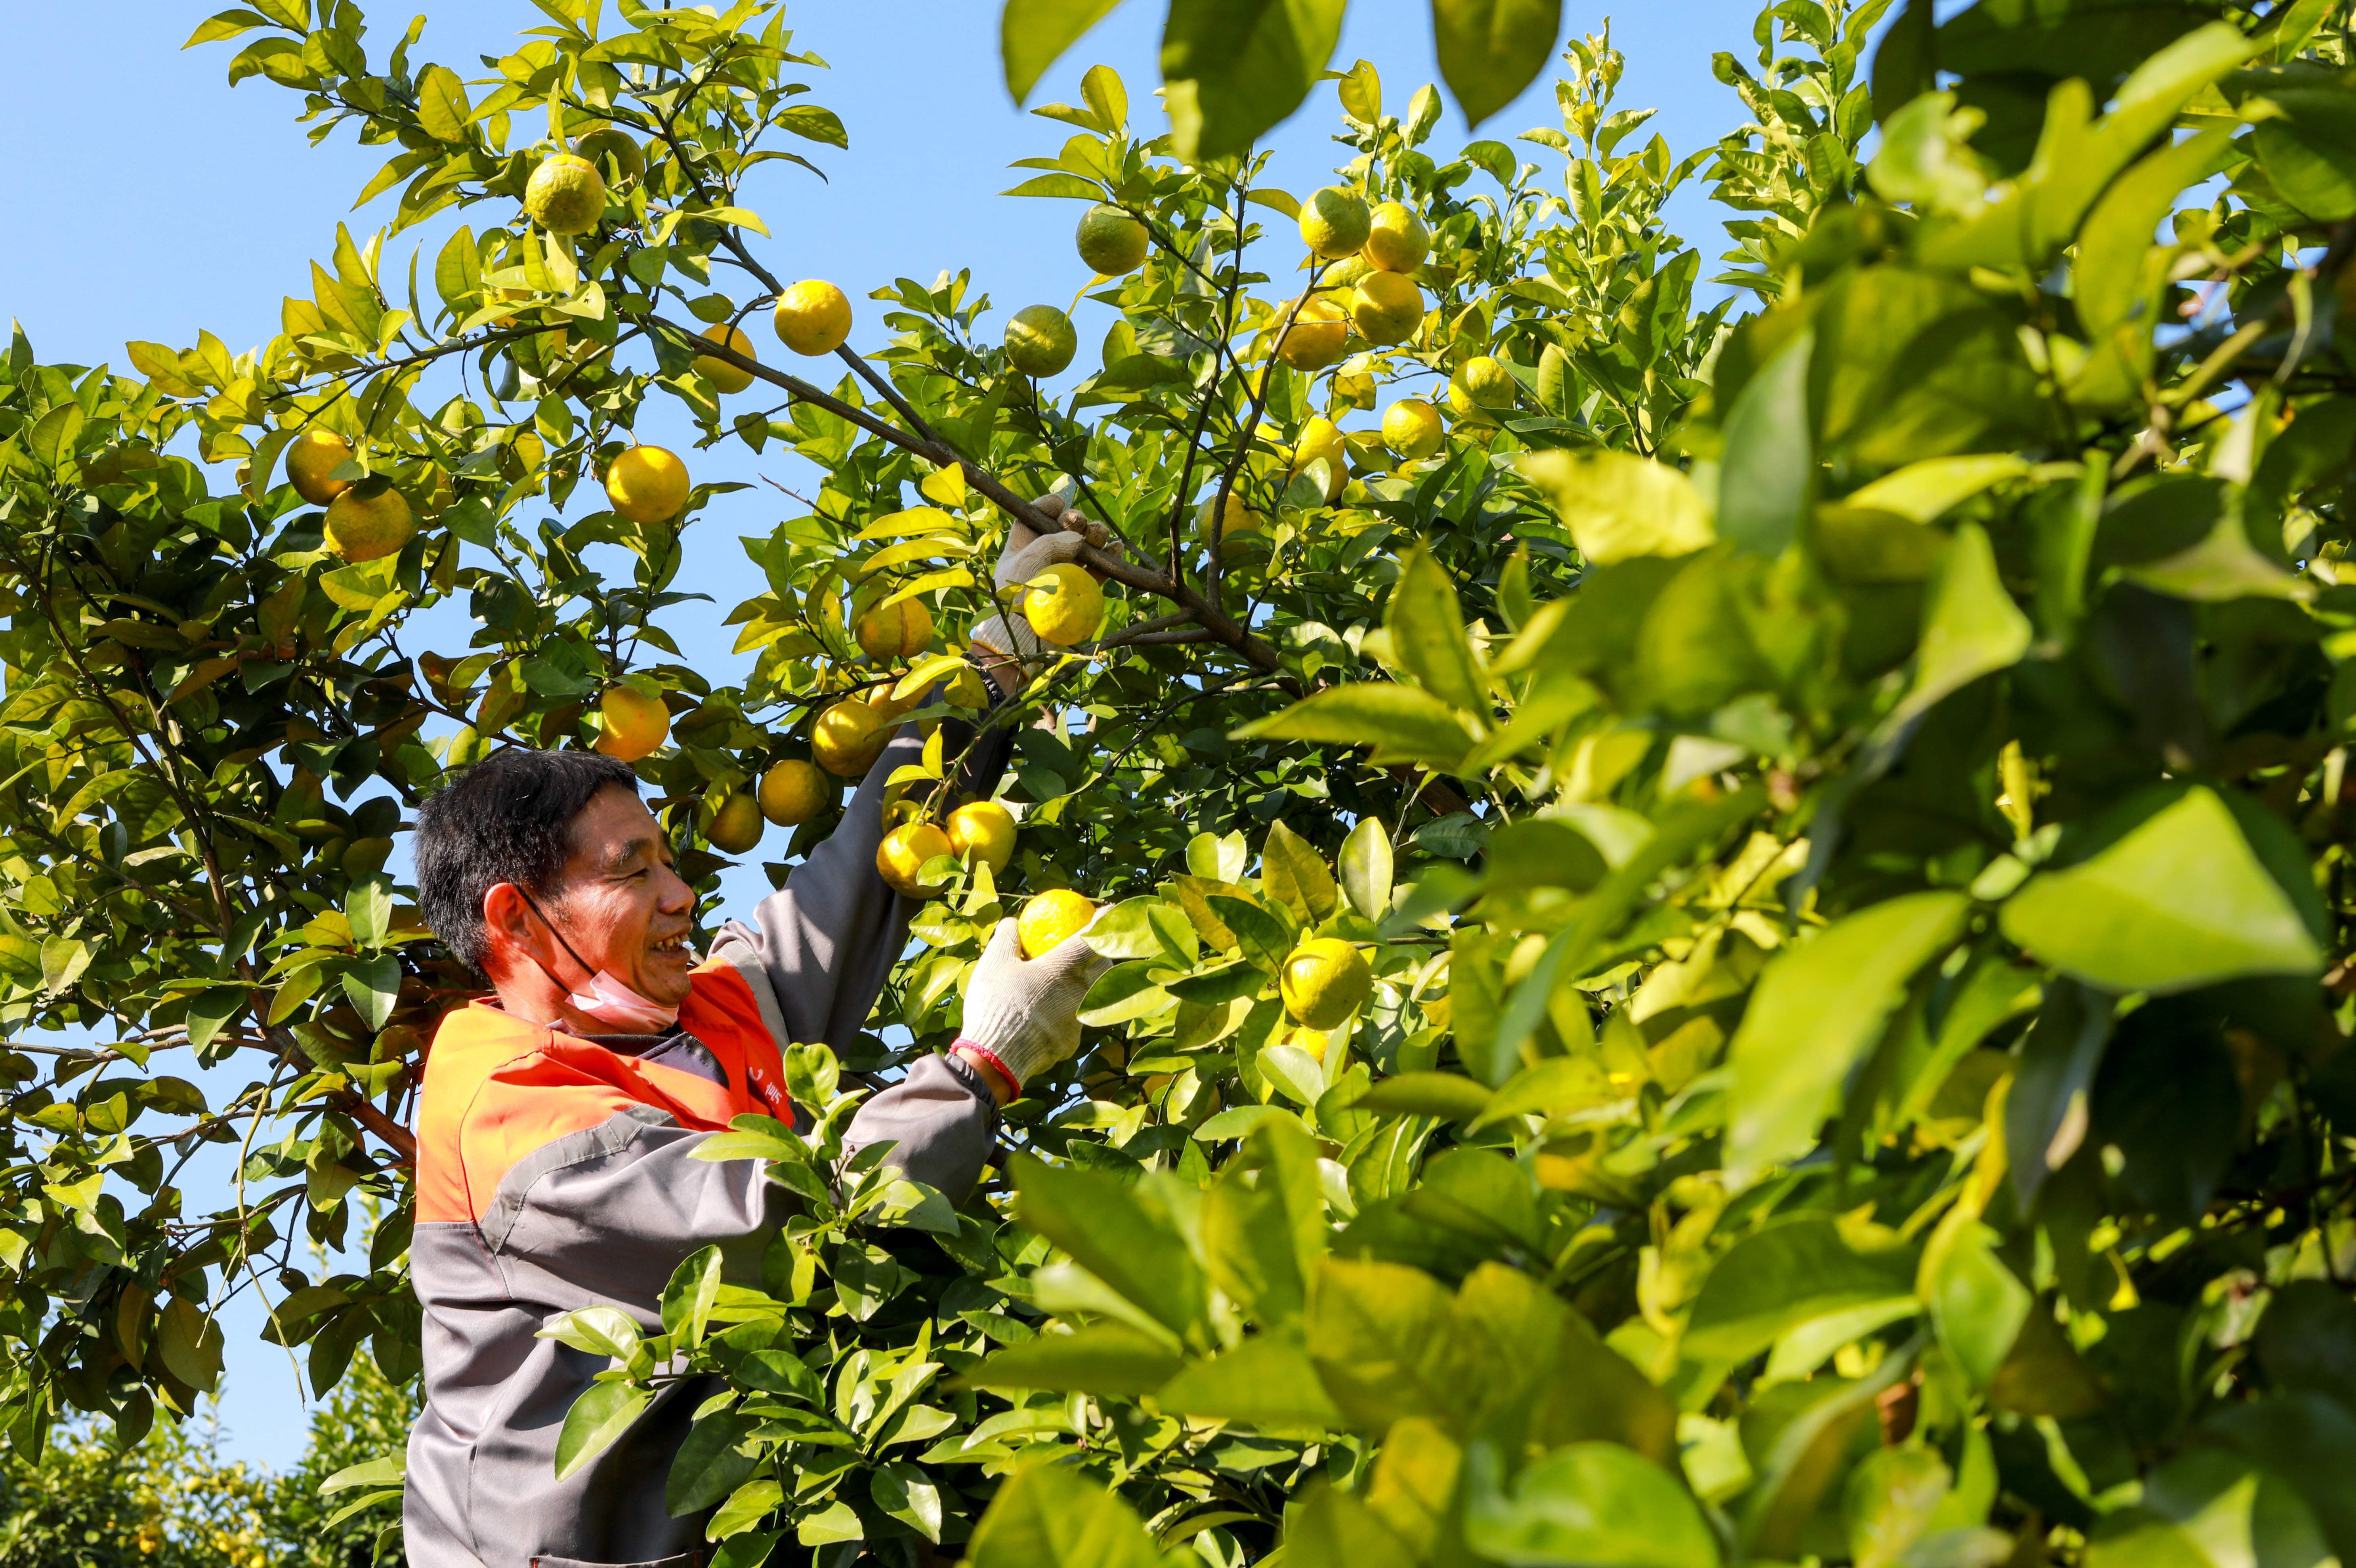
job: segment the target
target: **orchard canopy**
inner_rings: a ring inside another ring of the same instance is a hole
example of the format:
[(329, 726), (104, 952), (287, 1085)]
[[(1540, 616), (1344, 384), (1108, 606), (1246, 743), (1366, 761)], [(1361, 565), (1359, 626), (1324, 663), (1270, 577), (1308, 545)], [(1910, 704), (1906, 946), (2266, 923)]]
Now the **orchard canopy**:
[[(795, 1207), (756, 1283), (691, 1258), (657, 1323), (588, 1312), (563, 1333), (612, 1367), (566, 1421), (565, 1466), (609, 1444), (666, 1379), (721, 1376), (669, 1484), (679, 1512), (710, 1507), (721, 1562), (1408, 1568), (1477, 1563), (1684, 1568), (1805, 1559), (1884, 1568), (2356, 1563), (2356, 986), (2347, 857), (2356, 700), (2356, 77), (2331, 0), (1780, 0), (1717, 63), (1733, 133), (1680, 153), (1619, 102), (1608, 32), (1557, 47), (1549, 0), (1436, 0), (1439, 52), (1470, 141), (1436, 91), (1330, 70), (1343, 0), (1169, 1), (1162, 103), (1100, 67), (1046, 121), (1014, 191), (1068, 215), (1091, 342), (1055, 306), (986, 298), (969, 278), (781, 278), (764, 222), (847, 136), (777, 9), (538, 0), (547, 21), (477, 68), (429, 63), (346, 0), (252, 0), (195, 35), (296, 99), (308, 133), (380, 148), (389, 227), (324, 237), (266, 345), (136, 343), (99, 369), (46, 363), (19, 334), (0, 373), (0, 1006), (7, 1029), (0, 1418), (21, 1453), (69, 1418), (132, 1436), (189, 1412), (220, 1370), (220, 1303), (252, 1289), (324, 1391), (362, 1347), (395, 1380), (416, 1373), (404, 1122), (433, 1026), (471, 986), (387, 868), (419, 800), (495, 747), (600, 746), (630, 758), (700, 891), (734, 858), (780, 878), (841, 809), (794, 761), (851, 766), (876, 724), (932, 725), (980, 695), (958, 672), (973, 626), (1028, 603), (1051, 642), (1018, 704), (1012, 854), (922, 856), (931, 897), (859, 1052), (789, 1054), (808, 1133), (748, 1118), (713, 1153), (766, 1157)], [(1003, 1165), (964, 1208), (839, 1152), (868, 1080), (952, 1039), (961, 983), (994, 920), (1057, 888), (1098, 903), (1083, 1053), (1009, 1110)], [(991, 568), (1012, 525), (1055, 529), (1076, 509), (1094, 574), (994, 599)], [(1010, 0), (1005, 66), (1021, 95), (1108, 5)], [(1323, 190), (1279, 188), (1252, 140), (1299, 105), (1349, 156)], [(823, 475), (807, 501), (694, 478), (706, 448), (734, 443)], [(732, 685), (683, 662), (674, 628), (723, 613), (751, 672)], [(175, 1175), (207, 1143), (236, 1150), (239, 1203), (193, 1213)], [(945, 816), (959, 758), (937, 746), (894, 786), (910, 823)], [(1681, 187), (1717, 202), (1733, 248), (1713, 262), (1662, 221)], [(1552, 62), (1558, 120), (1515, 134), (1476, 126)], [(743, 553), (742, 604), (682, 604), (681, 563)], [(692, 414), (693, 450), (632, 450), (649, 400)], [(398, 1484), (398, 1452), (340, 1477), (362, 1505)], [(308, 1239), (344, 1245), (348, 1273), (306, 1274)]]

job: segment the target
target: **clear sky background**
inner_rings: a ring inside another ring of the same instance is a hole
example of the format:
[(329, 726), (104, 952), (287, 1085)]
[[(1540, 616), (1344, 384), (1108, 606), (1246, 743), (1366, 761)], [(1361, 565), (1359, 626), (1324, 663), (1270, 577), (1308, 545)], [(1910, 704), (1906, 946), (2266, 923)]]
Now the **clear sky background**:
[[(127, 339), (189, 346), (208, 328), (240, 352), (275, 335), (282, 295), (307, 292), (308, 262), (328, 256), (338, 220), (360, 235), (391, 219), (391, 196), (355, 214), (349, 204), (387, 155), (342, 132), (316, 148), (294, 121), (301, 98), (259, 78), (225, 87), (235, 43), (179, 48), (211, 5), (124, 0), (107, 6), (10, 6), (0, 61), (0, 192), (10, 224), (0, 248), (0, 316), (18, 318), (42, 360), (124, 366)], [(799, 145), (830, 178), (769, 164), (747, 193), (775, 237), (761, 252), (778, 276), (833, 279), (861, 312), (853, 347), (878, 342), (881, 307), (864, 295), (896, 278), (966, 267), (1003, 314), (1041, 300), (1064, 305), (1087, 279), (1071, 243), (1079, 204), (999, 197), (1027, 174), (1006, 167), (1016, 157), (1053, 155), (1069, 131), (1013, 106), (998, 66), (996, 0), (809, 0), (788, 12), (797, 46), (830, 62), (806, 79), (849, 128), (850, 151)], [(1629, 57), (1617, 105), (1659, 108), (1653, 124), (1680, 157), (1744, 121), (1740, 102), (1711, 76), (1711, 53), (1727, 49), (1751, 64), (1753, 6), (1727, 0), (1648, 0), (1612, 18), (1612, 39)], [(255, 1339), (261, 1311), (248, 1295), (227, 1314), (228, 1369), (221, 1409), (227, 1453), (284, 1467), (302, 1452), (308, 1416), (286, 1353)], [(766, 533), (792, 505), (763, 487), (719, 499), (701, 515), (682, 586), (712, 593), (721, 609), (672, 620), (689, 662), (722, 681), (742, 673), (719, 618), (742, 596), (746, 566), (734, 538)], [(1158, 0), (1128, 0), (1040, 84), (1032, 102), (1076, 102), (1086, 68), (1109, 62), (1129, 83), (1134, 124), (1158, 130)], [(1428, 9), (1417, 0), (1355, 0), (1333, 66), (1374, 60), (1395, 113), (1436, 71)], [(439, 0), (412, 62), (440, 60), (469, 78), (544, 16), (523, 0)], [(1339, 117), (1328, 85), (1272, 137), (1277, 181), (1298, 194), (1325, 182), (1344, 150), (1327, 140)], [(799, 489), (793, 458), (755, 459), (736, 447), (693, 454), (690, 424), (659, 397), (649, 401), (640, 435), (686, 454), (699, 479), (772, 478)], [(1550, 72), (1479, 132), (1505, 141), (1531, 126), (1558, 126)], [(1672, 221), (1713, 261), (1724, 239), (1696, 187), (1671, 205)], [(226, 1203), (229, 1161), (219, 1159), (187, 1184), (191, 1213)], [(380, 60), (417, 6), (371, 9), (370, 55)], [(1608, 12), (1591, 0), (1566, 0), (1565, 33), (1600, 30)], [(468, 628), (459, 617), (404, 643), (457, 652)], [(752, 864), (728, 874), (730, 901), (748, 906), (767, 886)], [(1451, 107), (1430, 145), (1440, 156), (1470, 137)], [(453, 219), (425, 228), (426, 267)], [(1084, 361), (1105, 328), (1080, 317)], [(1557, 155), (1523, 143), (1515, 151), (1551, 170)], [(764, 358), (787, 357), (755, 320)], [(478, 227), (505, 216), (484, 206), (465, 216)], [(388, 243), (402, 269), (415, 234)]]

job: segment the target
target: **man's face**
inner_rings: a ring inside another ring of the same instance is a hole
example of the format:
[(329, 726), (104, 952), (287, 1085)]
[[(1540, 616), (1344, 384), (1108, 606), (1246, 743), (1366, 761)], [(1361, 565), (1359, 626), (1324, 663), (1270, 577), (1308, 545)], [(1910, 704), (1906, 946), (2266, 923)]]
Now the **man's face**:
[(694, 956), (687, 946), (692, 907), (692, 892), (673, 869), (669, 849), (654, 817), (634, 795), (619, 789), (601, 789), (573, 823), (573, 848), (552, 914), (582, 960), (621, 979), (648, 999), (664, 1006), (676, 1006), (689, 995)]

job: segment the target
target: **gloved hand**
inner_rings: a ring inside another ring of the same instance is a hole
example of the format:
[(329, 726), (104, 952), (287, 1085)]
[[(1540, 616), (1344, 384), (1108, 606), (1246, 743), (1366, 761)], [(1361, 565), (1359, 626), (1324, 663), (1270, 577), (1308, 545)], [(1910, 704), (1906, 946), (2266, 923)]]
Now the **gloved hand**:
[[(1019, 521), (1011, 524), (1008, 540), (992, 574), (993, 592), (1003, 605), (1007, 589), (1027, 584), (1052, 565), (1074, 562), (1084, 544), (1117, 553), (1119, 542), (1110, 541), (1105, 525), (1087, 518), (1071, 507), (1068, 491), (1060, 486), (1033, 503), (1039, 512), (1060, 521), (1061, 532), (1039, 533)], [(991, 654), (1026, 663), (1040, 658), (1044, 647), (1021, 614), (993, 616), (974, 628), (969, 639), (986, 663)]]
[(1073, 936), (1033, 961), (1022, 958), (1014, 918), (1000, 922), (973, 972), (965, 1000), (964, 1023), (956, 1047), (970, 1048), (1005, 1074), (1018, 1090), (1030, 1078), (1075, 1054), (1080, 1041), (1079, 1005), (1095, 980), (1112, 961), (1097, 954), (1081, 935)]

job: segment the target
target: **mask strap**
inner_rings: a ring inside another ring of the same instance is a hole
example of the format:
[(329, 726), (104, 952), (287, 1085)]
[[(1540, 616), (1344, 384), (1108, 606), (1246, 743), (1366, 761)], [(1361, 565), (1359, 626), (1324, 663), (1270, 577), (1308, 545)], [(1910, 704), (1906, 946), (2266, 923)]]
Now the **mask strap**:
[[(596, 967), (588, 965), (562, 932), (539, 907), (520, 883), (512, 883), (519, 895), (573, 960), (593, 980), (598, 972)], [(559, 980), (534, 958), (532, 961), (552, 981), (570, 994), (575, 988)]]

